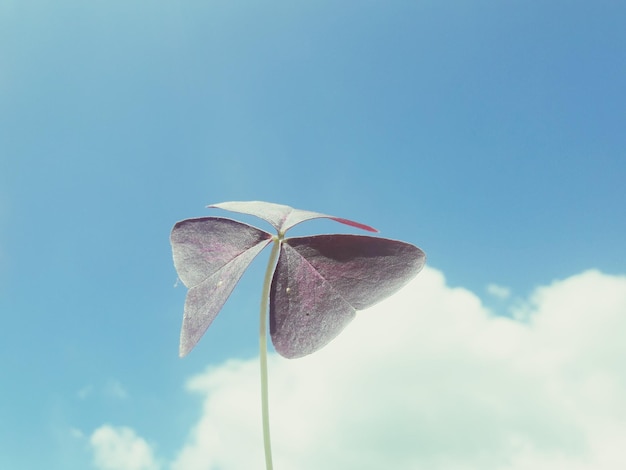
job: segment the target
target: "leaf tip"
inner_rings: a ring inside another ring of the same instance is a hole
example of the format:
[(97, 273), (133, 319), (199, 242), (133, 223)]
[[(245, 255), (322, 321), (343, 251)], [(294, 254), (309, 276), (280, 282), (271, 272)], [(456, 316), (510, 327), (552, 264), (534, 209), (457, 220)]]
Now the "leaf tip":
[(181, 341), (179, 348), (179, 358), (183, 358), (187, 356), (193, 347), (194, 346), (189, 347), (189, 344), (186, 344)]
[(377, 229), (362, 223), (356, 222), (348, 219), (335, 217), (331, 217), (331, 219), (341, 223), (367, 231), (375, 233), (379, 232)]

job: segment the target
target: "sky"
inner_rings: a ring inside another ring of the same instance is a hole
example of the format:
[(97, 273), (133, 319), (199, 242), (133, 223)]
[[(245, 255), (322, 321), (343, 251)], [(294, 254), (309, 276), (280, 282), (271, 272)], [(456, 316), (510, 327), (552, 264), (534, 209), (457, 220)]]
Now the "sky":
[[(626, 342), (626, 188), (626, 58), (623, 1), (274, 1), (0, 1), (0, 468), (67, 470), (231, 470), (263, 468), (258, 368), (258, 310), (268, 249), (257, 258), (197, 347), (183, 360), (177, 354), (185, 291), (173, 266), (169, 235), (175, 221), (209, 215), (232, 217), (271, 231), (264, 221), (204, 207), (217, 202), (262, 200), (351, 219), (376, 227), (382, 236), (415, 244), (427, 252), (427, 267), (399, 293), (363, 312), (326, 348), (303, 359), (287, 360), (269, 350), (270, 416), (276, 469), (515, 470), (615, 470), (626, 468)], [(291, 235), (357, 232), (330, 220), (311, 220), (292, 229)]]

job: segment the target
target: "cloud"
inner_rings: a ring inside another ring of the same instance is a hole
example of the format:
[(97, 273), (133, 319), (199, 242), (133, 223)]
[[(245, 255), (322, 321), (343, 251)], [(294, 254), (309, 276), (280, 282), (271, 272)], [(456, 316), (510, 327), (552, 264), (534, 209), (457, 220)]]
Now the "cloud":
[(140, 437), (136, 435), (132, 429), (125, 427), (113, 427), (109, 425), (104, 425), (94, 431), (90, 438), (90, 443), (94, 452), (94, 463), (97, 469), (102, 470), (159, 470), (160, 466), (155, 459), (151, 448), (147, 442)]
[(85, 400), (93, 393), (94, 387), (90, 384), (81, 388), (77, 393), (77, 397), (82, 400)]
[(81, 440), (85, 438), (83, 431), (75, 427), (70, 427), (69, 429), (69, 433), (72, 438)]
[(97, 393), (106, 398), (121, 400), (128, 399), (129, 394), (125, 387), (116, 379), (110, 379), (102, 386), (97, 389), (91, 384), (86, 385), (77, 391), (77, 397), (83, 401)]
[(104, 390), (104, 394), (108, 397), (123, 400), (128, 398), (128, 393), (126, 389), (122, 385), (119, 381), (112, 379), (105, 384)]
[(492, 283), (488, 284), (486, 289), (489, 294), (499, 299), (507, 299), (510, 295), (510, 289), (506, 287)]
[[(396, 296), (360, 314), (336, 340), (315, 355), (291, 361), (270, 355), (270, 408), (275, 468), (306, 470), (380, 469), (485, 470), (615, 470), (626, 467), (626, 367), (626, 278), (589, 271), (537, 289), (524, 306), (527, 321), (491, 316), (478, 297), (466, 289), (448, 287), (441, 272), (428, 268)], [(175, 470), (244, 470), (263, 466), (257, 361), (231, 361), (189, 379), (187, 389), (204, 397), (202, 411), (184, 446), (168, 468)]]

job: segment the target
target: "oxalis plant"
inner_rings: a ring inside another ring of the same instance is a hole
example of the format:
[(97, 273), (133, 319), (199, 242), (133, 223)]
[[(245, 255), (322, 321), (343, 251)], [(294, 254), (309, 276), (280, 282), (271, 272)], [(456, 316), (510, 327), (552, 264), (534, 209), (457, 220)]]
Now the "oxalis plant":
[(267, 309), (269, 303), (269, 330), (275, 350), (284, 357), (290, 359), (302, 357), (321, 349), (337, 336), (355, 316), (357, 310), (369, 307), (396, 292), (421, 270), (425, 262), (425, 253), (415, 246), (404, 242), (370, 236), (338, 234), (285, 238), (285, 233), (295, 225), (310, 219), (325, 218), (370, 232), (377, 232), (375, 228), (350, 220), (261, 201), (215, 203), (207, 207), (253, 215), (270, 223), (278, 232), (274, 235), (242, 222), (220, 217), (205, 217), (182, 220), (174, 225), (170, 236), (175, 267), (179, 277), (188, 289), (185, 303), (179, 353), (182, 358), (192, 350), (219, 312), (250, 263), (267, 245), (272, 244), (261, 296), (259, 336), (261, 383), (262, 419), (266, 469), (272, 470), (268, 399), (267, 344)]

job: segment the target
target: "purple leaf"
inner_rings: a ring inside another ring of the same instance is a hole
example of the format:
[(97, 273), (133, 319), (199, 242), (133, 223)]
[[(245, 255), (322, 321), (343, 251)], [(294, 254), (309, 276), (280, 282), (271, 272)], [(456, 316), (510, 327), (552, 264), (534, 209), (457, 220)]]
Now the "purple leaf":
[(230, 211), (252, 215), (265, 220), (275, 227), (279, 232), (284, 234), (288, 229), (304, 221), (319, 218), (328, 218), (344, 224), (372, 232), (377, 232), (377, 230), (369, 226), (350, 220), (327, 215), (320, 213), (296, 209), (289, 206), (259, 201), (232, 201), (206, 206), (212, 208), (219, 208)]
[(255, 256), (271, 241), (272, 236), (268, 233), (248, 225), (228, 219), (209, 217), (183, 220), (175, 224), (170, 236), (175, 266), (181, 280), (189, 289), (185, 304), (179, 354), (183, 357), (194, 347), (216, 316), (246, 269)]
[(417, 247), (400, 241), (371, 237), (351, 235), (319, 235), (321, 236), (291, 238), (284, 241), (273, 279), (270, 297), (270, 330), (273, 343), (277, 352), (288, 358), (297, 358), (317, 351), (337, 336), (354, 317), (357, 309), (366, 308), (380, 301), (397, 291), (421, 270), (425, 261), (425, 254)]
[(288, 229), (301, 222), (317, 218), (326, 218), (364, 230), (375, 232), (373, 228), (358, 222), (314, 212), (295, 209), (288, 206), (258, 201), (234, 201), (207, 206), (253, 215), (266, 220), (278, 230), (278, 237), (246, 224), (229, 219), (210, 217), (184, 220), (175, 224), (171, 234), (174, 263), (180, 278), (189, 289), (185, 304), (179, 355), (184, 356), (192, 349), (217, 315), (245, 270), (257, 254), (273, 240), (281, 245), (280, 254), (272, 279), (270, 294), (270, 333), (277, 352), (288, 358), (300, 357), (317, 351), (338, 335), (353, 318), (356, 310), (369, 307), (397, 291), (422, 269), (426, 257), (419, 248), (403, 242), (367, 236), (347, 235), (324, 235), (282, 239)]

